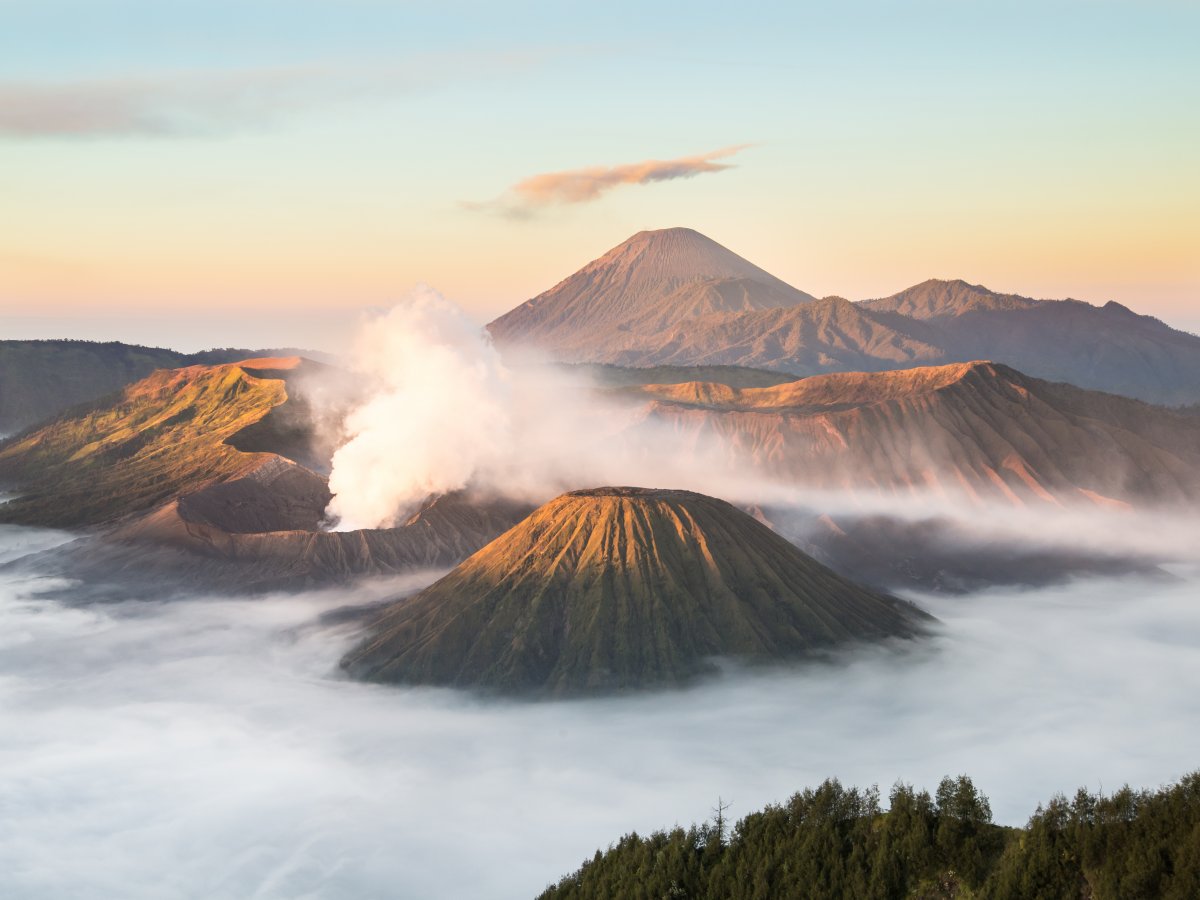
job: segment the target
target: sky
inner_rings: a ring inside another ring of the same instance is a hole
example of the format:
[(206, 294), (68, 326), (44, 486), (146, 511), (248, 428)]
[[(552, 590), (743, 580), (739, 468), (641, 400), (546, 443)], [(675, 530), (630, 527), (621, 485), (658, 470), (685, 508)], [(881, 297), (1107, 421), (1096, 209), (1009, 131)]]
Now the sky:
[(930, 277), (956, 278), (1030, 296), (1118, 302), (1200, 333), (1200, 69), (1200, 5), (1183, 2), (978, 2), (718, 3), (408, 2), (307, 0), (78, 0), (0, 1), (0, 324), (5, 337), (100, 336), (193, 347), (238, 343), (317, 345), (367, 310), (388, 306), (418, 283), (429, 283), (483, 322), (534, 296), (640, 229), (692, 226), (810, 294), (882, 297)]

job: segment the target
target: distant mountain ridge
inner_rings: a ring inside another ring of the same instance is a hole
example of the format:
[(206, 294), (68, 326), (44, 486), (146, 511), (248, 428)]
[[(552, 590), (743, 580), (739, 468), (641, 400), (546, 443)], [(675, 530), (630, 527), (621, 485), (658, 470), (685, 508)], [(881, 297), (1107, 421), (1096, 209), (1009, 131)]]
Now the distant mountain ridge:
[(292, 349), (253, 350), (233, 348), (221, 348), (193, 353), (183, 353), (170, 349), (121, 343), (65, 340), (0, 340), (0, 436), (14, 433), (75, 406), (116, 392), (156, 370), (202, 364), (219, 364), (257, 357), (279, 357), (303, 355), (321, 360), (324, 354)]
[(929, 280), (891, 296), (855, 303), (836, 296), (815, 300), (688, 228), (639, 233), (550, 290), (495, 320), (488, 328), (502, 349), (530, 345), (563, 362), (643, 366), (744, 366), (804, 376), (833, 372), (876, 371), (990, 359), (1038, 377), (1164, 404), (1179, 405), (1200, 402), (1200, 338), (1113, 302), (1098, 307), (1078, 300), (1040, 300), (998, 292), (960, 280)]
[(850, 489), (896, 494), (928, 492), (1018, 504), (1069, 503), (1200, 505), (1200, 418), (1128, 398), (1035, 379), (1003, 365), (979, 362), (871, 373), (837, 373), (810, 377), (778, 386), (740, 389), (705, 383), (647, 386), (628, 389), (632, 396), (651, 399), (650, 417), (670, 427), (685, 444), (716, 440), (738, 472), (756, 470), (782, 482), (821, 490)]
[(1039, 304), (1052, 301), (1040, 301), (1012, 294), (999, 294), (981, 285), (974, 285), (962, 280), (949, 280), (931, 279), (886, 298), (862, 301), (861, 307), (875, 311), (900, 313), (916, 319), (930, 319), (945, 316), (957, 316), (971, 311), (991, 310), (1026, 309)]

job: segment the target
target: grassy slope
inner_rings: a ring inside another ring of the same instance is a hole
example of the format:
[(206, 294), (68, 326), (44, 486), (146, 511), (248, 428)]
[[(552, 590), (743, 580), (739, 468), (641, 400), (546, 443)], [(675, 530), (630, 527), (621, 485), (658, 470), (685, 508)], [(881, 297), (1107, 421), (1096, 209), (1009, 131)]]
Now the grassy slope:
[(172, 350), (122, 344), (114, 342), (62, 341), (0, 341), (0, 433), (13, 432), (84, 402), (118, 391), (126, 385), (147, 376), (156, 369), (180, 366), (186, 361), (184, 355)]
[(19, 484), (23, 495), (0, 508), (0, 520), (59, 527), (97, 524), (150, 508), (181, 493), (236, 475), (260, 463), (261, 456), (242, 453), (223, 442), (226, 438), (259, 419), (287, 399), (283, 380), (256, 378), (237, 365), (161, 370), (125, 389), (115, 403), (64, 416), (43, 427), (0, 445), (0, 478)]

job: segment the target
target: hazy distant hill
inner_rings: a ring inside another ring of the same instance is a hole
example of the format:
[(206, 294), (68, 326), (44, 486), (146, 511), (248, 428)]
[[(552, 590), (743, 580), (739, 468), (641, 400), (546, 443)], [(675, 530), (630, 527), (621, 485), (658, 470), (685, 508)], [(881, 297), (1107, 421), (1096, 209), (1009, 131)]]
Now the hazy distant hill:
[(606, 353), (610, 361), (626, 365), (735, 365), (771, 369), (799, 376), (836, 371), (876, 371), (943, 362), (947, 354), (936, 342), (937, 334), (923, 323), (903, 321), (899, 315), (892, 321), (865, 311), (858, 305), (840, 297), (828, 297), (805, 305), (734, 314), (715, 314), (682, 322), (660, 332), (643, 333)]
[(1171, 328), (1158, 319), (1138, 314), (1114, 301), (1098, 307), (1078, 300), (1047, 301), (1000, 294), (962, 282), (929, 282), (882, 300), (867, 301), (860, 305), (888, 325), (905, 328), (911, 334), (926, 335), (931, 343), (942, 349), (947, 362), (989, 358), (1038, 377), (1172, 405), (1193, 403), (1200, 399), (1200, 337)]
[(656, 384), (675, 384), (698, 381), (715, 383), (736, 387), (765, 387), (789, 382), (795, 380), (790, 374), (741, 366), (621, 366), (610, 364), (554, 364), (554, 368), (569, 375), (584, 378), (586, 382), (599, 387), (625, 387)]
[(820, 489), (843, 488), (959, 495), (1018, 503), (1101, 502), (1188, 504), (1200, 503), (1200, 417), (1134, 400), (1029, 377), (1006, 366), (977, 362), (879, 373), (851, 373), (816, 376), (773, 387), (737, 389), (715, 384), (648, 385), (630, 392), (653, 399), (652, 415), (689, 439), (715, 439), (727, 446), (732, 466), (760, 471), (786, 482)]
[(76, 405), (111, 394), (159, 369), (198, 364), (218, 364), (256, 357), (299, 355), (301, 350), (255, 350), (224, 348), (188, 354), (166, 349), (111, 342), (96, 342), (76, 340), (0, 340), (0, 435), (11, 434)]
[(998, 294), (980, 285), (973, 285), (961, 280), (948, 281), (931, 279), (889, 297), (876, 300), (864, 301), (861, 306), (875, 311), (899, 313), (913, 318), (926, 320), (949, 316), (958, 316), (968, 312), (1029, 309), (1043, 302), (1011, 294)]
[(569, 493), (549, 502), (414, 598), (397, 601), (376, 623), (373, 633), (342, 663), (354, 675), (372, 680), (565, 695), (677, 684), (712, 669), (713, 657), (759, 662), (792, 660), (851, 643), (917, 635), (927, 617), (910, 604), (867, 590), (827, 569), (765, 526), (725, 502), (686, 491), (602, 487)]
[[(835, 296), (816, 301), (687, 228), (655, 232), (641, 232), (553, 288), (497, 319), (488, 327), (501, 347), (533, 346), (566, 363), (611, 363), (624, 366), (745, 366), (803, 375), (855, 371), (874, 371), (990, 359), (1035, 376), (1166, 404), (1196, 403), (1200, 398), (1200, 338), (1111, 302), (1099, 308), (1076, 300), (1046, 301), (999, 293), (961, 281), (928, 281), (887, 298), (854, 303)], [(731, 289), (731, 284), (750, 285), (743, 291)]]

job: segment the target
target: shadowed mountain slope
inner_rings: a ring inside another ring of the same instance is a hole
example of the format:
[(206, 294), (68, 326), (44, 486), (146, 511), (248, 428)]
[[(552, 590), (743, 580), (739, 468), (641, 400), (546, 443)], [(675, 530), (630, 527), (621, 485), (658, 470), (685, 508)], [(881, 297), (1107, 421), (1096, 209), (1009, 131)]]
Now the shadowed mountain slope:
[(682, 322), (658, 332), (641, 331), (618, 346), (598, 345), (589, 352), (621, 365), (746, 366), (783, 371), (798, 375), (837, 371), (873, 371), (941, 361), (945, 353), (927, 340), (920, 328), (894, 327), (843, 298), (829, 297), (801, 306), (756, 311), (737, 314), (713, 314)]
[(713, 669), (714, 657), (759, 662), (792, 660), (856, 642), (915, 636), (929, 618), (909, 604), (865, 589), (821, 566), (771, 530), (725, 502), (686, 491), (627, 488), (602, 488), (568, 493), (548, 503), (415, 597), (396, 602), (375, 624), (374, 633), (342, 661), (349, 672), (364, 679), (564, 695), (677, 684)]
[(638, 395), (653, 398), (651, 417), (669, 424), (690, 443), (716, 439), (726, 448), (731, 467), (751, 467), (786, 482), (821, 489), (848, 488), (892, 492), (925, 491), (980, 499), (999, 498), (1014, 503), (1069, 502), (1194, 504), (1200, 500), (1200, 422), (1193, 416), (1121, 397), (1033, 379), (1006, 366), (979, 362), (887, 372), (823, 375), (773, 387), (737, 389), (708, 383), (642, 387)]
[(1038, 377), (1168, 405), (1193, 403), (1200, 399), (1200, 337), (1176, 330), (1153, 317), (1140, 315), (1112, 301), (1099, 308), (1081, 301), (1042, 301), (1035, 306), (1014, 310), (972, 310), (958, 316), (930, 320), (943, 335), (939, 340), (949, 358), (965, 360), (983, 358), (997, 360)]
[(243, 595), (280, 590), (303, 589), (350, 582), (363, 576), (383, 576), (451, 567), (512, 526), (531, 510), (528, 504), (453, 494), (432, 498), (404, 523), (394, 528), (333, 532), (299, 528), (251, 532), (234, 531), (188, 517), (183, 501), (172, 502), (142, 517), (14, 565), (87, 583), (89, 598), (120, 600), (135, 598), (165, 599), (197, 592)]

